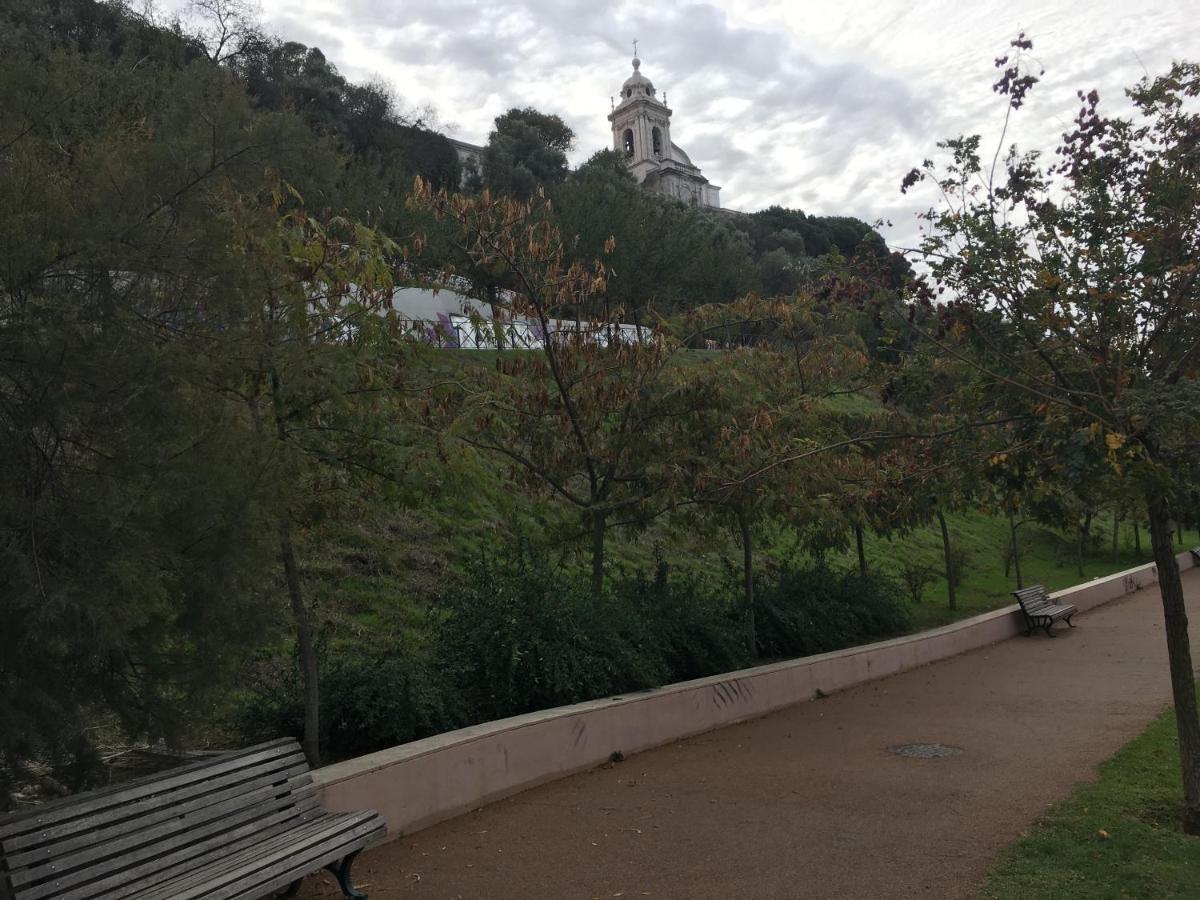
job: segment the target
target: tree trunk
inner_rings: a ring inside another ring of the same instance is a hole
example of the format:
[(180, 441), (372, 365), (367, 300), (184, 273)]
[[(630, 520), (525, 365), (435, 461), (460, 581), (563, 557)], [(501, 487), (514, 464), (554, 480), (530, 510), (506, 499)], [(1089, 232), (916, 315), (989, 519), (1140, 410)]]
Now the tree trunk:
[(1192, 661), (1184, 596), (1172, 540), (1170, 514), (1164, 501), (1152, 500), (1149, 506), (1151, 541), (1158, 573), (1159, 586), (1163, 606), (1170, 673), (1179, 741), (1184, 793), (1183, 827), (1186, 834), (1200, 835), (1200, 717), (1198, 713), (1195, 677)]
[(744, 603), (748, 645), (752, 660), (757, 656), (757, 645), (753, 566), (753, 552), (752, 533), (749, 520), (744, 511), (739, 509), (737, 513), (738, 524), (740, 529), (743, 552), (744, 586)]
[(861, 524), (855, 523), (854, 528), (856, 544), (860, 572), (865, 575), (867, 570), (864, 547), (863, 530)]
[(1017, 529), (1011, 509), (1008, 516), (1010, 526), (1011, 548), (1013, 561), (1015, 568), (1017, 587), (1019, 589), (1023, 588), (1023, 582), (1020, 564), (1020, 557), (1018, 540), (1017, 535)]
[(592, 568), (591, 587), (594, 600), (599, 603), (603, 597), (606, 520), (605, 513), (593, 510), (591, 514), (592, 518)]
[(1092, 518), (1092, 514), (1090, 511), (1086, 516), (1083, 524), (1080, 529), (1079, 533), (1077, 549), (1077, 573), (1080, 578), (1085, 578), (1084, 565), (1084, 557), (1087, 540), (1090, 534), (1090, 529)]
[(303, 748), (310, 765), (314, 767), (320, 763), (319, 730), (319, 676), (316, 651), (312, 633), (309, 612), (305, 603), (300, 575), (289, 523), (281, 517), (278, 526), (280, 557), (284, 570), (291, 609), (295, 625), (301, 665), (304, 697), (304, 725)]
[(1140, 557), (1141, 552), (1140, 529), (1138, 522), (1135, 520), (1133, 523), (1134, 547), (1135, 553)]
[(1115, 565), (1119, 557), (1119, 532), (1120, 518), (1114, 511), (1114, 516), (1112, 536), (1112, 557)]
[(953, 610), (957, 609), (955, 584), (957, 577), (952, 556), (952, 551), (947, 524), (943, 512), (939, 509), (936, 514), (940, 525), (943, 543), (946, 579), (948, 588), (948, 601), (949, 609)]

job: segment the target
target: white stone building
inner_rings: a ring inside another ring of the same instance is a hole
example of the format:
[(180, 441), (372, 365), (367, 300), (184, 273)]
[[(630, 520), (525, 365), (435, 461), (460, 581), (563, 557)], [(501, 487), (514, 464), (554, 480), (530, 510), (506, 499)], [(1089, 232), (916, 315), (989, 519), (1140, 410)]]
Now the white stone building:
[(682, 149), (670, 139), (670, 119), (673, 111), (658, 97), (651, 81), (640, 72), (641, 61), (636, 56), (632, 61), (634, 72), (622, 85), (620, 99), (608, 117), (612, 127), (614, 150), (623, 154), (632, 173), (644, 187), (687, 203), (720, 208), (719, 187), (710, 183)]
[[(673, 111), (658, 99), (654, 86), (640, 71), (641, 61), (636, 57), (632, 60), (634, 72), (622, 85), (621, 98), (608, 117), (612, 127), (613, 149), (624, 155), (631, 172), (645, 188), (691, 204), (720, 208), (719, 187), (710, 183), (682, 149), (670, 139), (670, 119)], [(481, 175), (484, 147), (451, 138), (462, 168), (460, 185), (464, 185), (473, 173)]]

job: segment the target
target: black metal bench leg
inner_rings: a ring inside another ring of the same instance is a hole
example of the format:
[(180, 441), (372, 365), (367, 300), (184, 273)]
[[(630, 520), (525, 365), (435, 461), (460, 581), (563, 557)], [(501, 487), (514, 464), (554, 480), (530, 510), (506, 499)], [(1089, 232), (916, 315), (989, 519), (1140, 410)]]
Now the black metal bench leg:
[(367, 895), (354, 889), (351, 878), (351, 868), (354, 860), (361, 851), (355, 851), (342, 859), (340, 863), (329, 865), (325, 867), (337, 878), (339, 886), (345, 896), (354, 900), (366, 900)]
[(295, 897), (299, 892), (303, 879), (297, 879), (291, 883), (285, 891), (281, 894), (277, 894), (276, 896), (285, 900), (288, 898)]
[(1076, 628), (1071, 621), (1072, 616), (1067, 616), (1064, 620), (1069, 628)]
[(1052, 630), (1053, 624), (1053, 620), (1049, 620), (1041, 627), (1043, 627), (1048, 637), (1052, 638), (1056, 637)]

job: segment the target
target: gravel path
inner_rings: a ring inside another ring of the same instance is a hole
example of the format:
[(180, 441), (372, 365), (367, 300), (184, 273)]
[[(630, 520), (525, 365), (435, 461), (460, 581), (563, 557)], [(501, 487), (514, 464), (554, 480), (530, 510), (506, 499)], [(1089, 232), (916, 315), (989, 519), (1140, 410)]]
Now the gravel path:
[[(358, 860), (354, 878), (372, 896), (483, 900), (557, 900), (652, 897), (701, 899), (973, 897), (997, 854), (1046, 808), (1147, 725), (1168, 704), (1170, 695), (1160, 601), (1155, 586), (1077, 617), (1077, 629), (1063, 629), (1058, 639), (1018, 638), (652, 751), (526, 792), (380, 847)], [(963, 751), (942, 758), (905, 758), (887, 748), (905, 743), (941, 743)], [(1192, 619), (1200, 615), (1200, 569), (1183, 574)], [(301, 895), (306, 898), (338, 896), (331, 878), (313, 875)]]

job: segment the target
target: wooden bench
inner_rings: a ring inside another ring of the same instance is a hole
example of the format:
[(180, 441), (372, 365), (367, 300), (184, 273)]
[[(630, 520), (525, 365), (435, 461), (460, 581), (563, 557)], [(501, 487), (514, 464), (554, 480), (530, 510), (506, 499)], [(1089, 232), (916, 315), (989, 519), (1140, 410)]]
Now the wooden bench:
[(1075, 606), (1058, 604), (1050, 599), (1043, 585), (1036, 585), (1013, 592), (1025, 617), (1027, 628), (1025, 634), (1029, 637), (1035, 628), (1043, 628), (1049, 637), (1055, 637), (1051, 627), (1055, 621), (1064, 620), (1070, 628), (1076, 627), (1069, 621), (1077, 611)]
[(233, 900), (255, 900), (285, 889), (293, 897), (305, 875), (325, 867), (331, 870), (347, 897), (361, 898), (350, 882), (351, 863), (367, 844), (385, 834), (385, 824), (375, 811), (333, 815), (322, 810), (303, 754), (295, 739), (280, 739), (116, 786), (55, 801), (0, 818), (0, 898), (7, 900)]
[(1194, 561), (1198, 565), (1200, 565), (1200, 546), (1190, 548), (1190, 553)]

